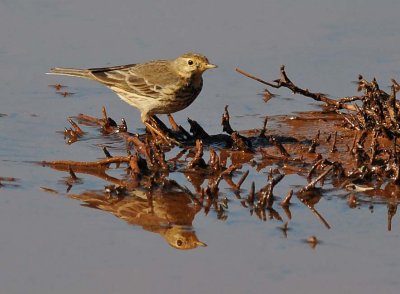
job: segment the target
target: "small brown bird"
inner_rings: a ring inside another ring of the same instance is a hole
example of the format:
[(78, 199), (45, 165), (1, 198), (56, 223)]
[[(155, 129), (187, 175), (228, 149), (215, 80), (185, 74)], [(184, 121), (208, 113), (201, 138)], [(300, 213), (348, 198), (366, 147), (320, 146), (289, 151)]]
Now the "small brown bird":
[(187, 107), (194, 101), (201, 91), (203, 83), (202, 76), (203, 72), (211, 68), (216, 68), (217, 66), (209, 63), (208, 59), (203, 55), (195, 53), (186, 53), (173, 60), (155, 60), (140, 64), (133, 64), (101, 68), (82, 69), (64, 68), (53, 68), (49, 74), (63, 75), (81, 77), (97, 81), (103, 84), (115, 92), (124, 101), (140, 110), (142, 120), (146, 125), (151, 116), (157, 114), (170, 114), (181, 110)]

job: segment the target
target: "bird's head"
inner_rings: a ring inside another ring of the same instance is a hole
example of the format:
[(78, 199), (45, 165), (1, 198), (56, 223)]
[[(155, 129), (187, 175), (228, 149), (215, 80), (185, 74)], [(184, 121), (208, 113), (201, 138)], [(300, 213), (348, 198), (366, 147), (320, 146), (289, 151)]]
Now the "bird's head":
[(214, 68), (218, 67), (215, 65), (210, 63), (207, 58), (203, 55), (195, 53), (187, 53), (180, 56), (173, 61), (173, 64), (176, 70), (181, 74), (188, 77), (195, 75), (200, 75), (208, 69)]

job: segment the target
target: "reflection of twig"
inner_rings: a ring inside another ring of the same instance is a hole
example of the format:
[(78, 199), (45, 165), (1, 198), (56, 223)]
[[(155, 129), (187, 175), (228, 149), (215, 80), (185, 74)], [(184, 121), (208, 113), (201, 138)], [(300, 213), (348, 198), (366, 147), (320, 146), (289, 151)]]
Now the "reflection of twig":
[(17, 180), (16, 178), (12, 177), (0, 177), (0, 188), (6, 186), (14, 187), (18, 187), (20, 185), (15, 184), (5, 183), (3, 182), (16, 182)]
[(280, 204), (281, 206), (286, 208), (289, 207), (291, 198), (292, 198), (293, 192), (293, 190), (290, 190), (284, 200), (282, 200)]
[(100, 178), (112, 183), (120, 185), (127, 185), (126, 181), (110, 176), (106, 174), (107, 165), (114, 163), (118, 164), (121, 163), (130, 163), (130, 157), (113, 157), (109, 158), (100, 160), (93, 162), (79, 162), (66, 160), (54, 161), (44, 161), (40, 163), (44, 166), (48, 166), (57, 170), (69, 172), (72, 177), (71, 170), (73, 170), (73, 173), (82, 173), (92, 175)]
[(392, 199), (388, 200), (387, 206), (388, 210), (388, 231), (391, 231), (392, 225), (392, 219), (395, 214), (396, 214), (397, 210), (398, 203), (397, 202), (397, 193)]
[(327, 229), (329, 229), (331, 228), (329, 224), (319, 212), (315, 209), (314, 205), (311, 204), (306, 200), (300, 197), (298, 197), (300, 201), (312, 211), (314, 215), (316, 215), (319, 220), (324, 224)]
[(68, 168), (66, 169), (68, 170), (70, 166), (71, 168), (78, 167), (87, 167), (85, 168), (94, 167), (105, 166), (114, 163), (129, 163), (130, 159), (128, 156), (116, 156), (118, 157), (114, 157), (98, 160), (99, 161), (89, 162), (81, 162), (68, 160), (50, 161), (42, 161), (41, 163), (46, 166), (56, 167), (60, 167), (60, 168), (64, 167)]
[(239, 190), (241, 186), (249, 174), (249, 170), (247, 170), (242, 176), (236, 185), (238, 190)]
[[(106, 169), (104, 167), (102, 168), (85, 167), (81, 166), (82, 167), (75, 167), (74, 171), (75, 173), (79, 173), (91, 175), (99, 178), (114, 184), (122, 186), (126, 186), (128, 182), (111, 176), (105, 173)], [(68, 167), (64, 166), (54, 166), (48, 165), (51, 167), (57, 170), (62, 171), (68, 171)]]
[(307, 203), (306, 205), (320, 220), (326, 227), (328, 229), (330, 229), (331, 228), (329, 224), (324, 218), (313, 206), (309, 206)]
[(266, 186), (260, 190), (260, 198), (257, 206), (263, 209), (265, 208), (270, 209), (271, 209), (274, 201), (273, 190), (276, 185), (283, 179), (285, 175), (280, 173), (275, 177), (272, 176), (272, 170), (270, 170), (268, 178), (269, 178), (268, 182)]
[(289, 229), (288, 226), (288, 222), (285, 222), (283, 226), (278, 228), (283, 232), (284, 237), (287, 238), (288, 234), (287, 233)]
[(255, 204), (254, 203), (255, 197), (255, 182), (253, 181), (251, 185), (251, 186), (248, 197), (247, 198), (247, 202), (251, 205)]

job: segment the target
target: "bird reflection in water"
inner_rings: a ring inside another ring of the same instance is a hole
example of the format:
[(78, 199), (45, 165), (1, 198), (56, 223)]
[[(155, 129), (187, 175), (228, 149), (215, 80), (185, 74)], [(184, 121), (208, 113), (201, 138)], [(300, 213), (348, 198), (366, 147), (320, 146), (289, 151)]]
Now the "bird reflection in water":
[(69, 195), (69, 197), (84, 202), (83, 206), (99, 209), (110, 213), (132, 225), (140, 226), (147, 231), (159, 234), (173, 247), (177, 249), (184, 250), (208, 246), (198, 239), (192, 226), (192, 223), (196, 214), (202, 209), (192, 201), (190, 194), (184, 191), (165, 191), (161, 188), (149, 191), (140, 191), (136, 190), (126, 195), (112, 195), (106, 192), (94, 191), (89, 191), (76, 195)]

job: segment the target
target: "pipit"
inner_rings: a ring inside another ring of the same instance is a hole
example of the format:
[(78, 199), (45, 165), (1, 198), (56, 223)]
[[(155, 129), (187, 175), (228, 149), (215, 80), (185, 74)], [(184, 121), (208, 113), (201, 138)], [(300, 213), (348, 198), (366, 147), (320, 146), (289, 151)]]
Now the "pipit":
[(50, 74), (73, 76), (94, 80), (103, 84), (115, 92), (122, 100), (135, 107), (141, 112), (141, 120), (146, 126), (150, 127), (149, 121), (154, 114), (170, 114), (181, 110), (187, 107), (194, 101), (201, 91), (203, 84), (202, 73), (208, 69), (217, 67), (216, 65), (210, 64), (207, 58), (201, 54), (193, 53), (186, 53), (173, 60), (156, 60), (143, 63), (100, 68), (83, 69), (65, 68), (52, 68)]

